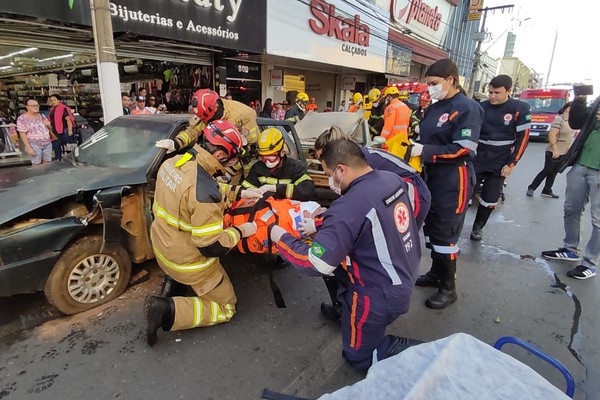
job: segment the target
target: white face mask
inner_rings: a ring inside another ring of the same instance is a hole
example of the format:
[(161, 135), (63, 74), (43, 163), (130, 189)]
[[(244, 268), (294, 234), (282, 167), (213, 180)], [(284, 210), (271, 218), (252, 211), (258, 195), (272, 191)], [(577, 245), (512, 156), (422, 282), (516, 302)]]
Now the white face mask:
[(429, 86), (428, 91), (432, 99), (441, 100), (443, 100), (446, 96), (448, 94), (448, 90), (443, 90), (443, 83), (441, 83), (437, 85)]
[(277, 167), (278, 163), (279, 165), (279, 160), (277, 161), (272, 162), (266, 161), (265, 163), (266, 167), (270, 169)]
[(375, 108), (379, 106), (379, 102), (373, 102), (372, 105), (372, 107), (376, 107)]
[(336, 167), (333, 172), (333, 175), (328, 178), (328, 183), (331, 190), (338, 195), (341, 195), (341, 186), (343, 178), (340, 181), (339, 186), (335, 187), (334, 177), (337, 167)]

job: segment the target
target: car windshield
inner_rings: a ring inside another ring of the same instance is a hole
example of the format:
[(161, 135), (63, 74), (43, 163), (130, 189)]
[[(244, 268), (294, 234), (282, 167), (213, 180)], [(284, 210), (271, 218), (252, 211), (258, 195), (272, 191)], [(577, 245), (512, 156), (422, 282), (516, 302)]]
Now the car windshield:
[(146, 119), (137, 121), (130, 119), (120, 118), (113, 121), (99, 130), (91, 137), (80, 145), (74, 152), (75, 160), (84, 164), (107, 167), (128, 168), (140, 168), (146, 166), (154, 156), (158, 150), (154, 145), (157, 140), (167, 138), (173, 127), (172, 123), (154, 121)]
[(525, 102), (530, 105), (531, 113), (541, 113), (556, 114), (560, 108), (564, 106), (567, 101), (563, 98), (520, 98), (520, 102), (521, 101)]

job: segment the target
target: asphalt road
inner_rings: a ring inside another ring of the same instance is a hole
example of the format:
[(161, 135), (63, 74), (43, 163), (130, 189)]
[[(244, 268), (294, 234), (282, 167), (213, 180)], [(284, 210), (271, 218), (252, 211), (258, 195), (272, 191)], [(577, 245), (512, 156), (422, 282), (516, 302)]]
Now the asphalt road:
[[(85, 397), (100, 399), (259, 399), (263, 388), (314, 399), (365, 377), (351, 370), (342, 360), (339, 329), (319, 315), (319, 304), (328, 298), (322, 280), (302, 276), (289, 269), (275, 271), (288, 308), (279, 309), (274, 305), (264, 258), (235, 255), (223, 260), (238, 294), (238, 312), (230, 323), (209, 328), (160, 334), (155, 348), (147, 347), (142, 333), (144, 297), (159, 290), (162, 274), (152, 261), (142, 266), (150, 272), (149, 279), (132, 287), (114, 302), (80, 315), (58, 318), (40, 294), (0, 299), (0, 399), (79, 399)], [(388, 332), (428, 341), (444, 337), (456, 332), (466, 332), (491, 345), (501, 336), (516, 336), (536, 345), (565, 364), (577, 382), (576, 399), (600, 399), (599, 277), (580, 282), (565, 276), (565, 272), (574, 265), (563, 262), (546, 262), (538, 257), (541, 251), (559, 246), (563, 237), (562, 212), (565, 176), (558, 176), (555, 189), (562, 199), (556, 200), (536, 196), (532, 198), (525, 197), (526, 186), (542, 167), (544, 144), (532, 143), (508, 182), (506, 202), (498, 207), (485, 229), (483, 242), (475, 243), (467, 239), (476, 210), (470, 209), (460, 245), (462, 250), (458, 271), (459, 301), (446, 310), (436, 311), (425, 308), (424, 302), (433, 289), (415, 288), (410, 311), (391, 326)], [(507, 347), (506, 352), (529, 365), (558, 387), (563, 388), (565, 383), (560, 374), (524, 351)], [(584, 218), (583, 238), (588, 241), (591, 224), (588, 210)], [(429, 256), (426, 250), (421, 265), (422, 273), (429, 269)], [(35, 328), (30, 327), (45, 319), (51, 319)]]

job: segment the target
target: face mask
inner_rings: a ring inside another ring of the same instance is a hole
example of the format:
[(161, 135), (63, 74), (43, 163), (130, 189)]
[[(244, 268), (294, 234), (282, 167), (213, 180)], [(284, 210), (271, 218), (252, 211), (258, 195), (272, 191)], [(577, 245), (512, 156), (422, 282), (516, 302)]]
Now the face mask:
[(270, 155), (268, 156), (261, 156), (260, 158), (267, 168), (271, 169), (275, 168), (279, 165), (280, 161), (280, 160), (279, 156), (275, 155)]
[(335, 187), (334, 177), (337, 167), (336, 167), (333, 172), (333, 175), (328, 178), (328, 183), (331, 190), (338, 195), (341, 195), (341, 186), (343, 179), (343, 177), (340, 181), (339, 186)]
[(443, 83), (441, 83), (437, 85), (429, 86), (428, 91), (432, 99), (441, 100), (443, 100), (446, 96), (448, 94), (448, 90), (443, 90)]
[(375, 108), (379, 106), (379, 102), (373, 102), (372, 105), (372, 107), (376, 107)]

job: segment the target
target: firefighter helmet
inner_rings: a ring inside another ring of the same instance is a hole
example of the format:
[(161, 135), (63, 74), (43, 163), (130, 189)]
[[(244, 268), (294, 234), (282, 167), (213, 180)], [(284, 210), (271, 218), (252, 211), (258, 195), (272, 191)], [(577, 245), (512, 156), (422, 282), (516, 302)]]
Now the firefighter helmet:
[(431, 99), (430, 95), (428, 91), (423, 91), (419, 96), (419, 104), (421, 108), (425, 108), (426, 107), (430, 104), (431, 100)]
[(387, 86), (389, 87), (385, 88), (383, 93), (384, 97), (390, 95), (395, 95), (399, 94), (398, 88), (394, 86)]
[(192, 108), (192, 112), (199, 117), (202, 121), (209, 122), (214, 116), (216, 112), (218, 107), (217, 103), (219, 96), (216, 92), (209, 89), (200, 89), (194, 93), (191, 104)]
[(309, 98), (307, 94), (304, 92), (299, 92), (296, 97), (296, 102), (300, 101), (304, 103), (308, 103), (309, 102)]
[(284, 145), (284, 138), (282, 133), (279, 129), (275, 128), (268, 128), (261, 133), (258, 140), (258, 149), (259, 155), (263, 156), (275, 154), (279, 153), (283, 149)]
[(409, 99), (409, 92), (406, 90), (402, 90), (400, 91), (399, 92), (399, 99), (404, 101)]
[(362, 100), (363, 96), (361, 93), (357, 92), (353, 95), (353, 103), (357, 104), (358, 103)]
[(216, 120), (209, 123), (203, 130), (203, 137), (211, 144), (222, 148), (227, 152), (229, 159), (236, 157), (242, 152), (243, 142), (242, 137), (236, 127), (228, 121), (222, 120)]
[(368, 97), (371, 103), (376, 102), (380, 99), (381, 95), (381, 91), (380, 90), (376, 88), (372, 88), (370, 91), (369, 90)]

